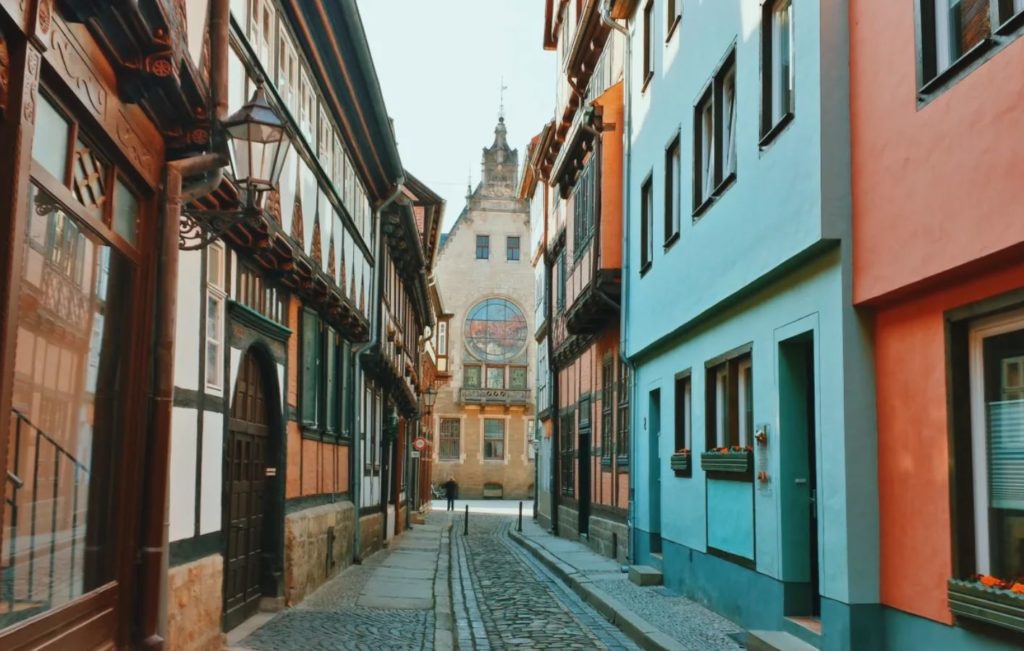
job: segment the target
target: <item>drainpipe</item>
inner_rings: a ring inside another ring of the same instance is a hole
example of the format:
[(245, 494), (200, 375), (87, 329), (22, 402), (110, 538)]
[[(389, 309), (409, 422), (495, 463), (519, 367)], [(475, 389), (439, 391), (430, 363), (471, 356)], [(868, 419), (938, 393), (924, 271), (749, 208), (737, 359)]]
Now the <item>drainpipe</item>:
[(549, 259), (549, 255), (545, 253), (545, 279), (547, 287), (546, 314), (548, 322), (548, 335), (546, 339), (548, 351), (549, 385), (551, 389), (551, 396), (550, 400), (552, 425), (551, 450), (551, 466), (550, 470), (551, 480), (551, 488), (550, 492), (551, 510), (550, 518), (552, 534), (558, 536), (558, 506), (561, 489), (559, 481), (560, 449), (560, 414), (558, 408), (559, 390), (559, 382), (558, 371), (554, 356), (553, 330), (554, 326), (553, 293), (553, 269), (554, 261)]
[[(155, 315), (153, 392), (151, 398), (151, 438), (145, 457), (144, 506), (139, 560), (138, 621), (142, 648), (160, 651), (165, 647), (167, 625), (167, 580), (169, 553), (169, 467), (170, 435), (173, 404), (178, 265), (179, 259), (179, 224), (182, 206), (217, 189), (223, 178), (223, 168), (229, 161), (222, 154), (208, 153), (166, 163), (165, 190), (166, 200), (161, 234)], [(210, 8), (211, 52), (211, 95), (214, 122), (220, 122), (226, 115), (229, 0), (212, 0)]]
[[(353, 564), (361, 564), (361, 537), (360, 514), (363, 477), (361, 458), (362, 428), (362, 410), (356, 406), (362, 405), (361, 391), (357, 393), (354, 406), (356, 419), (353, 435), (352, 464), (353, 498), (355, 509)], [(394, 192), (374, 207), (375, 225), (375, 236), (378, 247), (377, 254), (375, 258), (376, 272), (370, 294), (372, 298), (378, 293), (383, 281), (383, 237), (381, 225), (381, 212), (398, 198), (406, 181), (404, 175), (400, 175), (394, 181)], [(353, 352), (355, 357), (354, 382), (358, 388), (362, 386), (362, 356), (364, 352), (371, 350), (378, 345), (380, 330), (380, 309), (382, 301), (377, 298), (377, 307), (371, 315), (370, 340), (361, 346), (353, 346)]]
[[(625, 39), (624, 82), (625, 122), (623, 137), (623, 143), (625, 154), (623, 204), (623, 255), (622, 274), (623, 284), (620, 314), (620, 359), (629, 369), (631, 378), (635, 378), (635, 367), (627, 356), (628, 332), (628, 295), (630, 284), (630, 227), (629, 212), (631, 188), (632, 118), (631, 86), (632, 80), (632, 44), (630, 30), (610, 17), (610, 0), (603, 0), (601, 7), (601, 16), (602, 22), (623, 35)], [(634, 564), (635, 540), (634, 512), (633, 497), (635, 490), (635, 466), (629, 470), (629, 503), (627, 521), (629, 532), (627, 539), (627, 563)], [(637, 428), (630, 426), (630, 462), (636, 459)], [(630, 390), (631, 417), (636, 415), (636, 384), (635, 379)]]

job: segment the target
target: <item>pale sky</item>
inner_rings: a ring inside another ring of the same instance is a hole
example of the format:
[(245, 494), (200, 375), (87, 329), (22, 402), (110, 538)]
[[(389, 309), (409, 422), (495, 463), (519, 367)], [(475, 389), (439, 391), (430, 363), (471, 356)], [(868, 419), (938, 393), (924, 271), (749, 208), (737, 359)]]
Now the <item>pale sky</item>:
[(524, 161), (528, 142), (553, 115), (555, 53), (542, 49), (544, 5), (540, 0), (359, 0), (358, 4), (389, 113), (394, 120), (400, 154), (405, 168), (446, 200), (444, 231), (448, 230), (464, 206), (468, 178), (471, 173), (474, 187), (480, 179), (481, 148), (492, 144), (499, 108), (502, 75), (506, 88), (504, 98), (509, 145), (519, 150), (520, 168)]

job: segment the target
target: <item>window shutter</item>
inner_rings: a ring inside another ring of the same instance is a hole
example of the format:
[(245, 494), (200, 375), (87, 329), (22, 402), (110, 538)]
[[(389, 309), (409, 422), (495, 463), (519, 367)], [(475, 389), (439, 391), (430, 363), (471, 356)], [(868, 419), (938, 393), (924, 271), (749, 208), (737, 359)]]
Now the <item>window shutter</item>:
[(989, 452), (989, 475), (991, 503), (993, 508), (1024, 510), (1024, 400), (1012, 400), (988, 403)]

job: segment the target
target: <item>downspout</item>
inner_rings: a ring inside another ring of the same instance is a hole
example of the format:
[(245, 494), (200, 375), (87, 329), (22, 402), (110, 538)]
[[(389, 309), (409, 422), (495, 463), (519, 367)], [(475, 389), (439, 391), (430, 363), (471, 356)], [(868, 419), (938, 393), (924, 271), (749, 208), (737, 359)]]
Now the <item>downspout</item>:
[(548, 335), (546, 339), (548, 350), (549, 383), (551, 387), (551, 396), (550, 400), (552, 425), (551, 450), (551, 489), (550, 493), (551, 507), (551, 530), (554, 535), (558, 536), (558, 506), (561, 489), (559, 481), (560, 449), (560, 414), (558, 408), (559, 390), (559, 378), (554, 356), (553, 330), (554, 326), (553, 293), (554, 286), (553, 279), (553, 269), (554, 261), (545, 253), (545, 271), (547, 290), (546, 315), (548, 322)]
[[(360, 514), (363, 477), (361, 453), (363, 414), (360, 408), (362, 391), (355, 395), (354, 405), (356, 420), (353, 435), (352, 465), (353, 497), (355, 508), (353, 563), (358, 564), (362, 563), (361, 552), (361, 531)], [(377, 254), (375, 258), (376, 272), (370, 296), (374, 297), (381, 288), (383, 276), (383, 238), (381, 224), (381, 212), (398, 198), (405, 182), (404, 175), (395, 179), (394, 192), (373, 208), (376, 221), (374, 233), (378, 247)], [(380, 309), (382, 300), (377, 299), (377, 307), (371, 317), (370, 340), (363, 345), (352, 347), (355, 358), (354, 383), (357, 387), (362, 387), (362, 357), (363, 353), (376, 347), (379, 342), (380, 326)]]
[[(623, 146), (625, 154), (623, 204), (622, 297), (620, 311), (620, 359), (629, 369), (632, 382), (630, 400), (630, 413), (634, 424), (636, 412), (635, 368), (627, 356), (628, 332), (628, 294), (630, 286), (630, 223), (629, 216), (631, 181), (632, 98), (631, 94), (632, 44), (630, 30), (611, 18), (610, 13), (611, 0), (603, 0), (601, 7), (601, 16), (602, 22), (623, 35), (625, 39), (624, 82), (625, 125), (623, 136)], [(627, 520), (628, 534), (627, 563), (634, 564), (635, 540), (634, 511), (633, 496), (635, 492), (635, 466), (629, 469), (629, 496)], [(631, 463), (636, 459), (635, 444), (638, 432), (631, 422), (630, 433), (630, 457)]]
[[(179, 223), (184, 205), (211, 192), (220, 185), (228, 158), (214, 152), (166, 163), (165, 190), (166, 201), (161, 234), (155, 315), (153, 390), (151, 398), (151, 439), (145, 459), (145, 470), (141, 547), (139, 553), (139, 637), (143, 648), (162, 650), (166, 641), (167, 619), (167, 577), (169, 565), (169, 470), (170, 436), (173, 405), (178, 266), (179, 262)], [(212, 0), (210, 7), (210, 80), (214, 122), (218, 123), (226, 117), (229, 8), (229, 0)], [(205, 175), (206, 179), (194, 180)]]

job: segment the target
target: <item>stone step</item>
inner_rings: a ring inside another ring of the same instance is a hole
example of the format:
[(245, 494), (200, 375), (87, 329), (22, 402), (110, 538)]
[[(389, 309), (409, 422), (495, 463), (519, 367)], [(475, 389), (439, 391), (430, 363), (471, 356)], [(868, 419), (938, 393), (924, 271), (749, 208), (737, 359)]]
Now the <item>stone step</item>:
[(661, 585), (663, 582), (663, 575), (661, 571), (651, 566), (634, 565), (629, 567), (629, 580), (637, 585), (646, 586)]
[(746, 647), (747, 651), (819, 651), (816, 647), (811, 645), (795, 636), (782, 631), (766, 630), (752, 630), (748, 632)]

